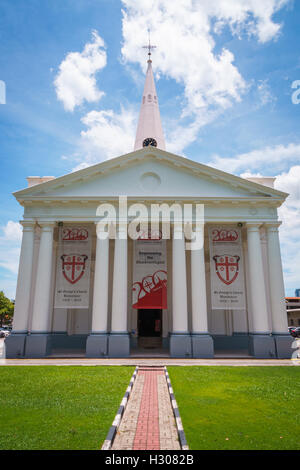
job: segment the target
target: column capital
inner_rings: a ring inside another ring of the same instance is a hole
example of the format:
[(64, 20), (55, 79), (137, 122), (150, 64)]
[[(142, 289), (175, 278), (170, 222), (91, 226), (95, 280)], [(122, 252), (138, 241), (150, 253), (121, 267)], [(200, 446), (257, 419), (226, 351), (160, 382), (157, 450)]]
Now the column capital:
[(38, 226), (44, 231), (52, 231), (56, 226), (56, 222), (52, 221), (38, 221)]
[(263, 224), (262, 222), (248, 222), (246, 223), (247, 231), (250, 232), (258, 232)]
[(278, 221), (274, 222), (268, 222), (264, 224), (264, 225), (268, 232), (278, 232), (279, 227), (283, 224), (282, 223), (281, 221)]
[(34, 231), (36, 223), (35, 221), (31, 221), (23, 220), (18, 222), (22, 225), (23, 229), (23, 233), (25, 231), (31, 232), (29, 231)]

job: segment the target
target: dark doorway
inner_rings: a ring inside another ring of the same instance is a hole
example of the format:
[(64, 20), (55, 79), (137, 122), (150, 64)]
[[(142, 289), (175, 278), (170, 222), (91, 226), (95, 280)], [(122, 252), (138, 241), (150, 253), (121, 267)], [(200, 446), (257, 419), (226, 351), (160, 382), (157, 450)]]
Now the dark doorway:
[(138, 333), (139, 337), (162, 337), (162, 309), (138, 309)]

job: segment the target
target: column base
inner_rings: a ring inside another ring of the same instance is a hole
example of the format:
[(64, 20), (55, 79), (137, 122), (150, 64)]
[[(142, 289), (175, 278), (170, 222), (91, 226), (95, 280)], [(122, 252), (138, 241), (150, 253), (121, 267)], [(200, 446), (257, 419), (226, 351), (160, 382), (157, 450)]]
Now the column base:
[(130, 354), (130, 341), (129, 334), (127, 333), (111, 333), (108, 338), (108, 357), (117, 357), (115, 358), (128, 357)]
[(99, 334), (95, 333), (88, 336), (86, 344), (86, 357), (92, 358), (96, 358), (107, 357), (108, 341), (108, 335), (104, 333), (103, 334)]
[(180, 358), (191, 358), (192, 356), (192, 347), (191, 338), (190, 334), (186, 333), (171, 333), (170, 338), (170, 355), (171, 357)]
[(51, 351), (51, 335), (47, 333), (32, 333), (26, 337), (25, 356), (27, 358), (41, 358), (45, 357), (49, 355)]
[(24, 357), (26, 340), (27, 336), (27, 333), (16, 333), (12, 332), (12, 334), (5, 339), (5, 342), (6, 358), (19, 358)]
[(249, 349), (250, 355), (254, 356), (255, 358), (268, 359), (276, 358), (275, 342), (273, 337), (269, 335), (265, 334), (250, 334), (249, 341)]
[(214, 343), (212, 337), (208, 334), (192, 334), (191, 336), (192, 350), (192, 357), (195, 358), (213, 358), (214, 356)]
[(293, 338), (289, 335), (278, 335), (274, 334), (273, 337), (275, 342), (276, 350), (276, 354), (278, 359), (291, 359), (294, 352), (294, 349), (292, 349), (292, 345), (295, 340), (295, 338)]

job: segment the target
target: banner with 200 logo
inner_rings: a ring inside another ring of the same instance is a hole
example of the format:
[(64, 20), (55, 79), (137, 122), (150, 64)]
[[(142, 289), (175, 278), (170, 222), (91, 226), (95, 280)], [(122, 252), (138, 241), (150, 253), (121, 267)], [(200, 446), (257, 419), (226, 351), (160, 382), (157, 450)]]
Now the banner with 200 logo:
[(54, 308), (89, 308), (89, 302), (90, 269), (91, 253), (91, 235), (89, 226), (64, 226), (59, 228), (59, 237), (57, 263), (56, 278), (55, 301)]
[(134, 241), (133, 275), (132, 298), (132, 307), (136, 309), (167, 309), (167, 263), (166, 240), (163, 240), (160, 232), (152, 232), (150, 231), (141, 235), (139, 239)]
[(210, 256), (211, 292), (212, 309), (219, 309), (240, 310), (245, 309), (245, 286), (241, 228), (225, 226), (223, 227), (209, 227)]

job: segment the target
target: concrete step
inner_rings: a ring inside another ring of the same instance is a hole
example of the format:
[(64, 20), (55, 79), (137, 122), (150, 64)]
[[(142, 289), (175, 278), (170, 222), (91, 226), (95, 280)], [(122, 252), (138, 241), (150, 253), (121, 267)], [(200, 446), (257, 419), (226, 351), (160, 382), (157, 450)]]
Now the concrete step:
[(152, 349), (161, 348), (162, 346), (162, 338), (160, 337), (140, 337), (138, 340), (138, 344), (139, 348), (148, 349)]

